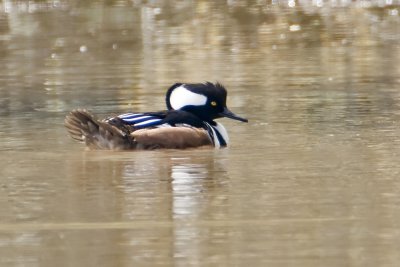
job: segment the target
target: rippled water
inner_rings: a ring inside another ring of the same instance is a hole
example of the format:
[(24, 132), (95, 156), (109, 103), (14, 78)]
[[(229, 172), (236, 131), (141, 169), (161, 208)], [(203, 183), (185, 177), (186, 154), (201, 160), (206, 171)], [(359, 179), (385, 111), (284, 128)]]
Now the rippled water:
[[(400, 21), (398, 1), (271, 1), (266, 4), (255, 1), (166, 1), (109, 1), (104, 2), (76, 1), (2, 1), (0, 5), (0, 171), (0, 266), (398, 266), (400, 242), (400, 123)], [(72, 108), (85, 107), (102, 116), (129, 111), (163, 110), (165, 89), (175, 82), (200, 82), (206, 80), (222, 82), (229, 90), (228, 104), (232, 110), (250, 119), (248, 124), (221, 119), (230, 133), (231, 146), (221, 150), (200, 149), (129, 152), (87, 151), (68, 137), (63, 126), (63, 118)]]

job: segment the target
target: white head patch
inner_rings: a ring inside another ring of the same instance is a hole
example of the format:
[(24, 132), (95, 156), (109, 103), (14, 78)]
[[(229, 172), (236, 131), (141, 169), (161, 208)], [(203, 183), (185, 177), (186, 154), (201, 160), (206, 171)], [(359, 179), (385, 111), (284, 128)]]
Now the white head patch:
[(170, 102), (171, 106), (173, 109), (178, 110), (185, 106), (189, 105), (198, 106), (205, 105), (207, 101), (207, 97), (203, 95), (194, 93), (185, 88), (183, 84), (173, 90), (170, 96)]

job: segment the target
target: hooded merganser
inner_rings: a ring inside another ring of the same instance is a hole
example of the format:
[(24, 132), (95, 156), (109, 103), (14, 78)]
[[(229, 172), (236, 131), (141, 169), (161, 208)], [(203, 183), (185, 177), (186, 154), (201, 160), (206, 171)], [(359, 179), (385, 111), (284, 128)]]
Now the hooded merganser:
[(218, 118), (225, 117), (244, 122), (249, 121), (232, 113), (226, 106), (227, 91), (220, 83), (207, 83), (191, 84), (177, 83), (170, 87), (166, 94), (166, 103), (168, 110), (158, 112), (128, 113), (98, 121), (95, 116), (83, 109), (76, 109), (66, 116), (65, 125), (71, 137), (76, 140), (86, 143), (87, 147), (94, 149), (125, 150), (134, 149), (179, 148), (207, 146), (213, 146), (218, 148), (227, 146), (229, 140), (227, 132), (222, 124), (213, 121)]

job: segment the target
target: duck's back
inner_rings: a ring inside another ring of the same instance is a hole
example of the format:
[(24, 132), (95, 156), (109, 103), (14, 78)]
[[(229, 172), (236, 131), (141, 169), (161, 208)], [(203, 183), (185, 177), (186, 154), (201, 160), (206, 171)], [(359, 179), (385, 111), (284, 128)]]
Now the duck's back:
[[(119, 117), (105, 120), (99, 120), (93, 115), (87, 111), (78, 109), (73, 111), (65, 118), (65, 125), (69, 133), (73, 139), (86, 143), (87, 147), (91, 149), (120, 150), (145, 149), (174, 148), (188, 148), (204, 146), (214, 146), (206, 130), (201, 128), (185, 126), (177, 127), (158, 127), (162, 125), (151, 125), (153, 127), (146, 127), (141, 129), (133, 124), (139, 122), (130, 120), (135, 123), (130, 124)], [(156, 121), (150, 118), (147, 122)], [(160, 120), (159, 124), (163, 122)]]

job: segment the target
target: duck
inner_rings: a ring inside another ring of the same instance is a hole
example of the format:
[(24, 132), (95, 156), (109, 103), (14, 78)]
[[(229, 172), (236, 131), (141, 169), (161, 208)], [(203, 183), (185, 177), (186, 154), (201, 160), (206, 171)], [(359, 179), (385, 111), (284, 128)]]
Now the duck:
[(165, 149), (181, 149), (203, 147), (223, 148), (228, 146), (229, 138), (226, 128), (220, 123), (214, 120), (221, 118), (227, 118), (248, 123), (248, 119), (238, 116), (227, 108), (227, 89), (220, 83), (203, 82), (205, 83), (175, 83), (167, 90), (165, 98), (167, 109), (162, 111), (148, 112), (131, 112), (100, 119), (86, 109), (74, 109), (66, 116), (64, 124), (70, 136), (75, 140), (86, 144), (87, 148), (91, 150), (142, 150)]

